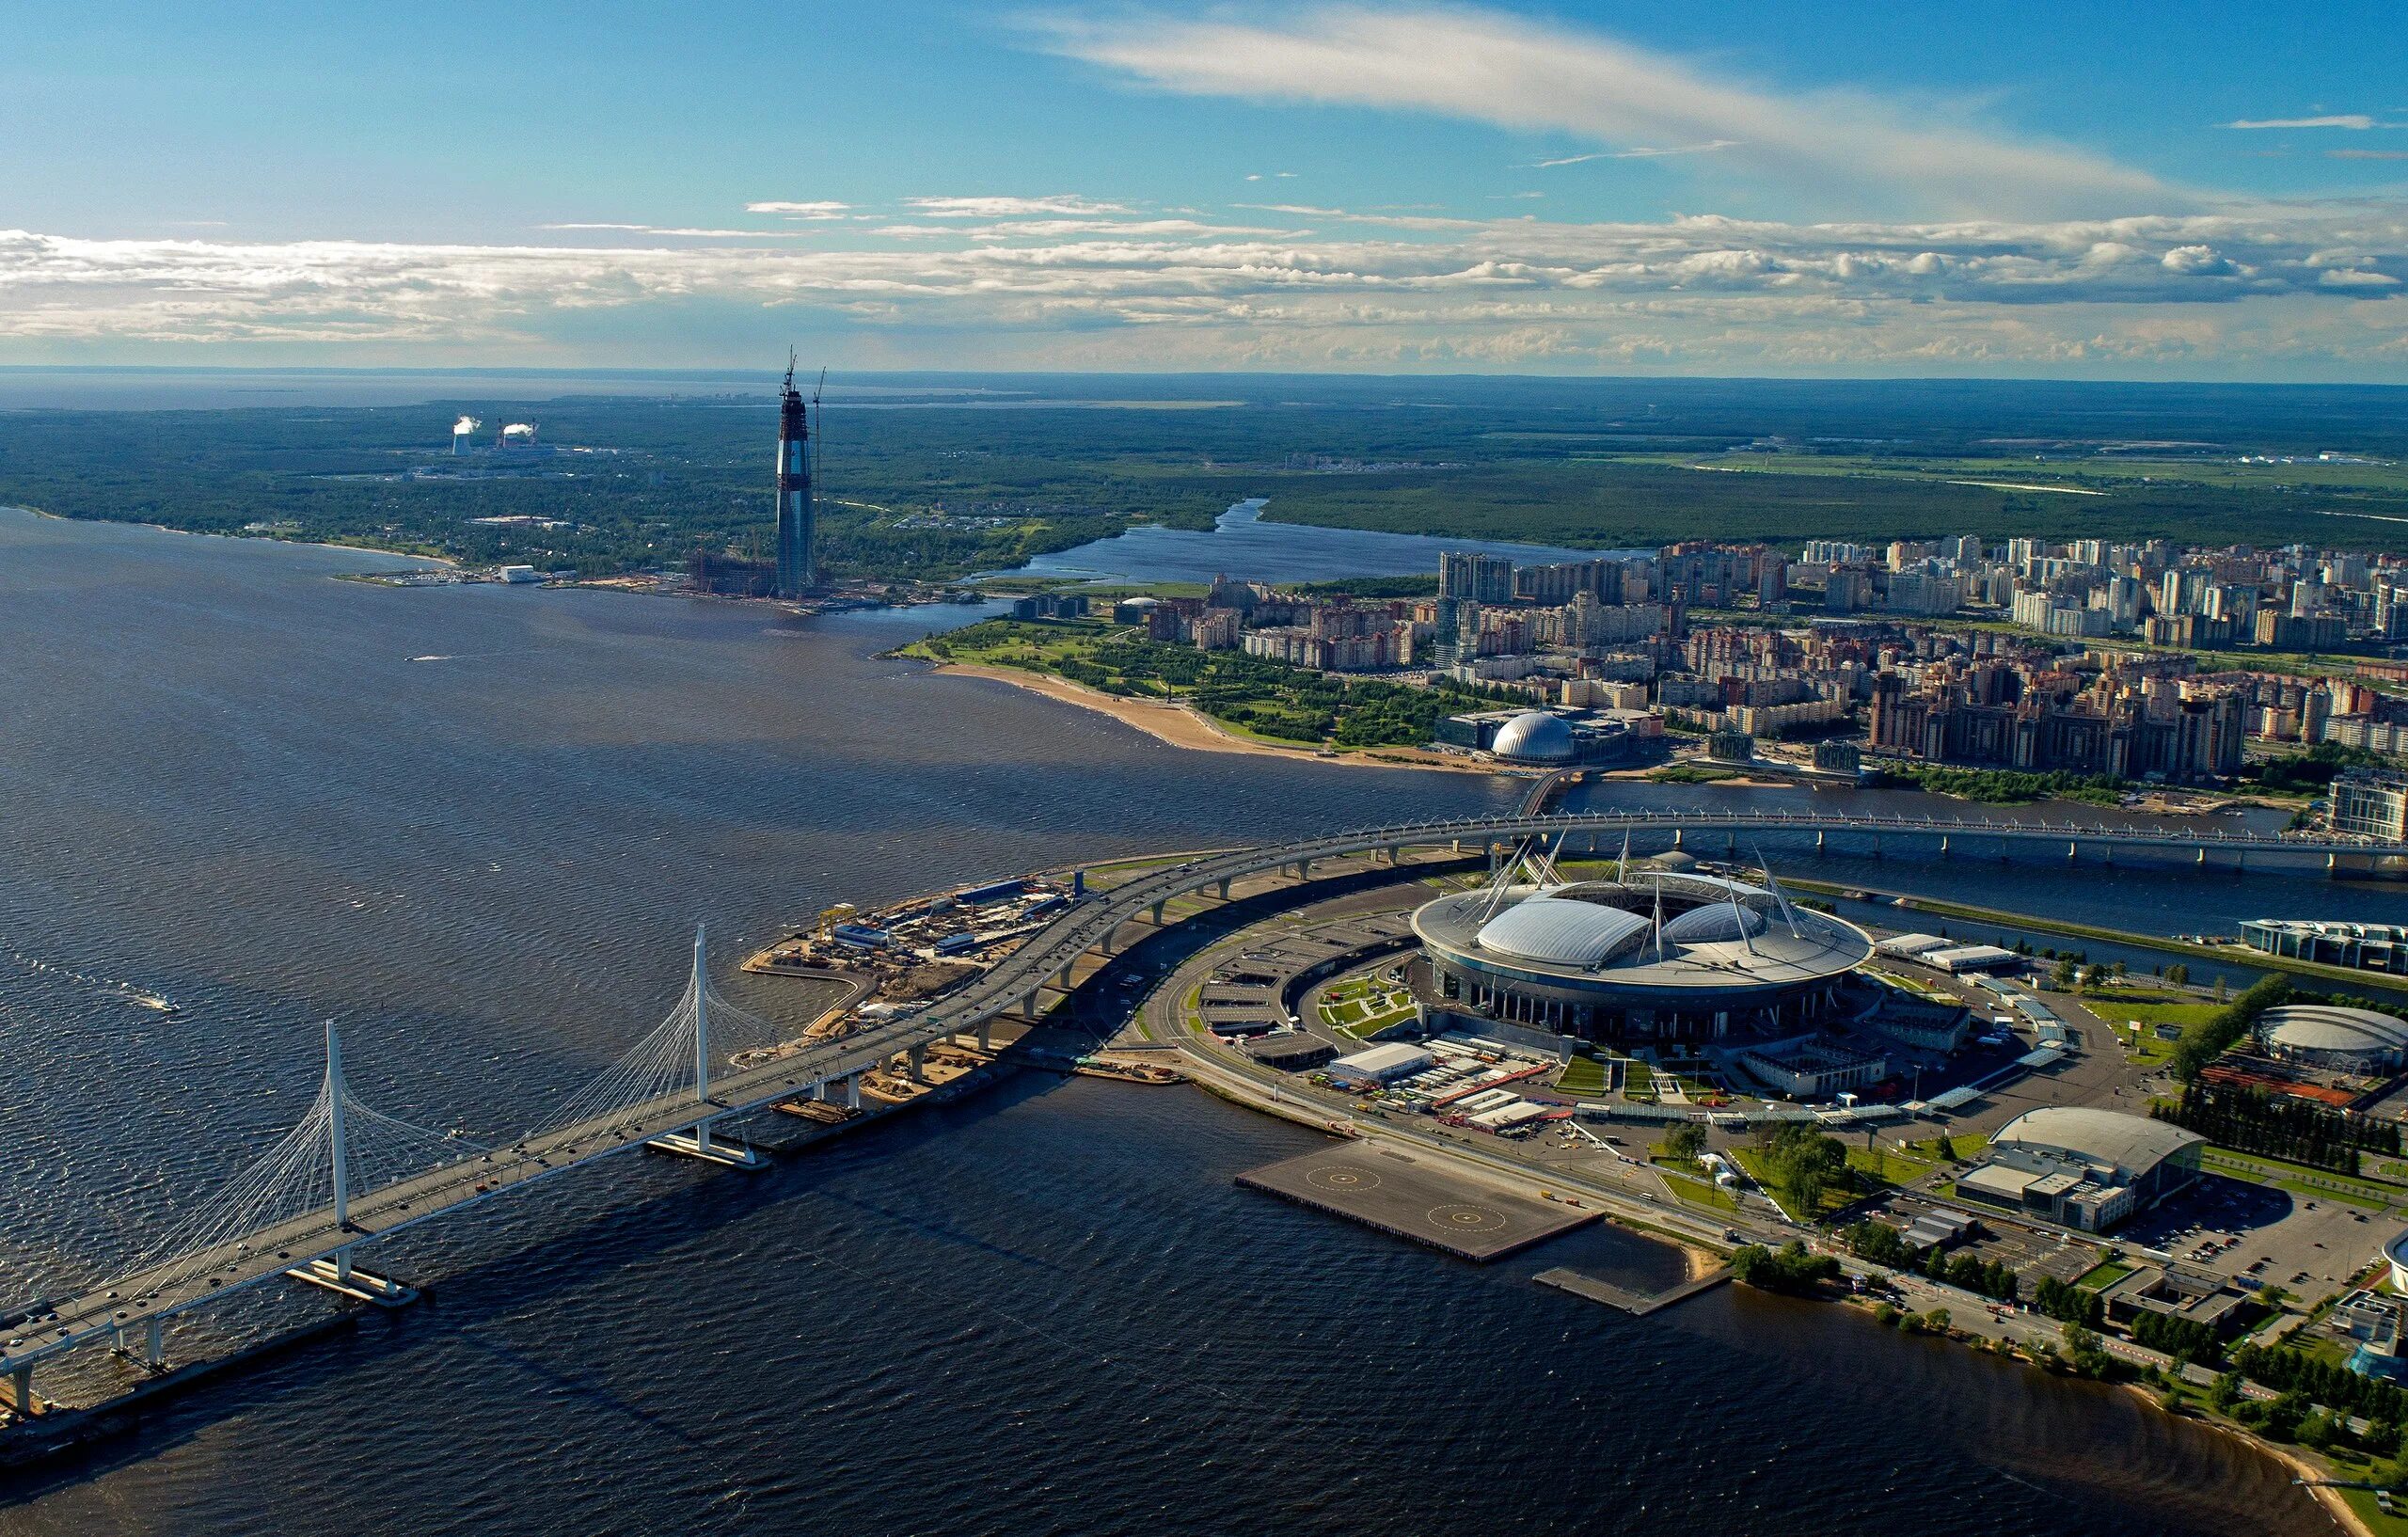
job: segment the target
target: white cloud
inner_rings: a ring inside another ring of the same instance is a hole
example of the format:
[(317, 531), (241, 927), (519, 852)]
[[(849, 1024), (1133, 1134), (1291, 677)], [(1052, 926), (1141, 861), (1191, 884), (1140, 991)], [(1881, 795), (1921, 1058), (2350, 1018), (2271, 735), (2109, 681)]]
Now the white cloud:
[(2269, 130), (2336, 129), (2366, 131), (2388, 124), (2380, 124), (2373, 117), (2364, 114), (2339, 114), (2280, 119), (2233, 120), (2221, 126), (2235, 130)]
[(1047, 214), (1085, 215), (1127, 214), (1133, 211), (1124, 205), (1103, 202), (1069, 195), (1034, 198), (989, 196), (983, 197), (917, 197), (905, 199), (905, 205), (922, 216), (936, 218), (1004, 218)]
[(1696, 215), (1646, 223), (1577, 224), (1509, 217), (1421, 232), (1328, 209), (1307, 216), (1350, 220), (1336, 236), (1176, 219), (1049, 218), (894, 226), (924, 241), (475, 246), (178, 239), (104, 240), (0, 230), (0, 358), (33, 358), (45, 348), (275, 347), (344, 356), (414, 348), (451, 358), (541, 356), (711, 318), (730, 335), (752, 335), (767, 308), (846, 336), (846, 348), (899, 364), (981, 360), (1052, 367), (1679, 367), (1700, 371), (1819, 368), (2066, 370), (2100, 365), (2254, 372), (2283, 364), (2375, 377), (2408, 361), (2408, 207), (2331, 201), (2126, 219), (1799, 223)]
[(1541, 160), (1534, 163), (1530, 168), (1553, 168), (1604, 160), (1657, 158), (1713, 152), (1738, 147), (1739, 140), (1718, 139), (1700, 144), (1663, 148), (1640, 147), (1618, 151), (1606, 151)]
[(804, 219), (826, 220), (843, 218), (850, 209), (850, 204), (835, 201), (789, 201), (765, 200), (746, 203), (745, 211), (749, 213), (777, 214)]
[(554, 231), (596, 231), (627, 232), (694, 238), (737, 238), (781, 240), (798, 238), (801, 231), (673, 227), (664, 227), (637, 223), (599, 222), (561, 222), (540, 225), (538, 229)]
[(1965, 110), (1941, 103), (1900, 103), (1841, 91), (1796, 92), (1714, 80), (1686, 62), (1591, 31), (1550, 26), (1494, 12), (1464, 9), (1372, 9), (1325, 3), (1281, 21), (1196, 20), (1163, 15), (1042, 24), (1049, 47), (1167, 90), (1195, 94), (1432, 112), (1520, 130), (1565, 133), (1611, 147), (1734, 141), (1727, 161), (1770, 176), (1866, 194), (1898, 207), (1956, 212), (2066, 214), (2128, 211), (2136, 198), (2169, 207), (2184, 200), (2147, 174), (2076, 149), (2021, 141), (1971, 126)]

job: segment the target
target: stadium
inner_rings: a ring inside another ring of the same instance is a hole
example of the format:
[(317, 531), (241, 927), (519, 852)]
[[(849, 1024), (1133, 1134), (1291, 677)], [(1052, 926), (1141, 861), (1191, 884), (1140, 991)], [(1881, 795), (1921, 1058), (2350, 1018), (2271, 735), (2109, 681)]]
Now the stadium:
[(1619, 879), (1563, 881), (1541, 860), (1529, 883), (1509, 884), (1512, 866), (1486, 889), (1440, 897), (1417, 910), (1412, 923), (1431, 967), (1431, 1003), (1442, 1008), (1605, 1042), (1715, 1041), (1793, 1035), (1832, 1012), (1843, 982), (1873, 951), (1868, 936), (1842, 919), (1793, 906), (1770, 879), (1763, 886), (1703, 873), (1678, 853), (1637, 865), (1623, 862)]

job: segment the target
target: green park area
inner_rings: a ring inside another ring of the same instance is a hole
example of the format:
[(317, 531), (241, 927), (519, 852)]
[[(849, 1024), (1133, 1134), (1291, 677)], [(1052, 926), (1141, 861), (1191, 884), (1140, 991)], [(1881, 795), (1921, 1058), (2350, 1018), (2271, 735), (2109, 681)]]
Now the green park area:
[(1367, 1039), (1381, 1031), (1415, 1020), (1417, 1009), (1409, 989), (1374, 977), (1357, 977), (1331, 987), (1323, 993), (1316, 1008), (1322, 1024), (1357, 1038)]
[(1603, 1096), (1608, 1090), (1608, 1072), (1607, 1064), (1599, 1058), (1576, 1054), (1567, 1060), (1553, 1085), (1559, 1091), (1578, 1095)]
[(1211, 651), (1149, 642), (1131, 627), (1099, 620), (1022, 621), (996, 618), (914, 643), (901, 653), (927, 660), (1009, 668), (1057, 676), (1107, 694), (1183, 704), (1239, 732), (1282, 742), (1356, 748), (1419, 745), (1429, 740), (1437, 721), (1446, 715), (1498, 706), (1497, 696), (1455, 684), (1410, 687), (1370, 679), (1342, 679), (1232, 651)]
[(2210, 1172), (2250, 1182), (2278, 1188), (2303, 1199), (2334, 1200), (2370, 1211), (2383, 1211), (2408, 1198), (2408, 1187), (2346, 1175), (2264, 1154), (2239, 1152), (2213, 1147), (2203, 1154), (2203, 1167)]

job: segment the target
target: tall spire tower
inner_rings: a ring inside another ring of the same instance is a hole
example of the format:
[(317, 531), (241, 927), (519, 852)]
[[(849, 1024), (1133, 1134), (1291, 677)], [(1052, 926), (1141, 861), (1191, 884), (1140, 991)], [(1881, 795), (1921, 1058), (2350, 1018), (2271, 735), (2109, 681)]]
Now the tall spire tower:
[(782, 388), (776, 477), (776, 534), (777, 596), (787, 599), (798, 598), (817, 584), (814, 547), (816, 527), (808, 419), (805, 404), (795, 383), (792, 353)]

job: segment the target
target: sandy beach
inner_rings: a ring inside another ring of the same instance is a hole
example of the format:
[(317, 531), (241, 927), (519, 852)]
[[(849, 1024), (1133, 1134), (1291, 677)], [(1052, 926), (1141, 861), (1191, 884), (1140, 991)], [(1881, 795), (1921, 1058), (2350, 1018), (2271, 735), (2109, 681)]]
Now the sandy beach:
[(1341, 752), (1326, 755), (1315, 749), (1276, 745), (1243, 737), (1197, 712), (1180, 705), (1111, 695), (1054, 675), (1004, 667), (950, 662), (934, 665), (935, 673), (972, 676), (1001, 682), (1064, 703), (1104, 714), (1167, 744), (1192, 750), (1294, 759), (1364, 767), (1406, 767), (1486, 774), (1507, 774), (1509, 770), (1447, 754), (1402, 747)]

